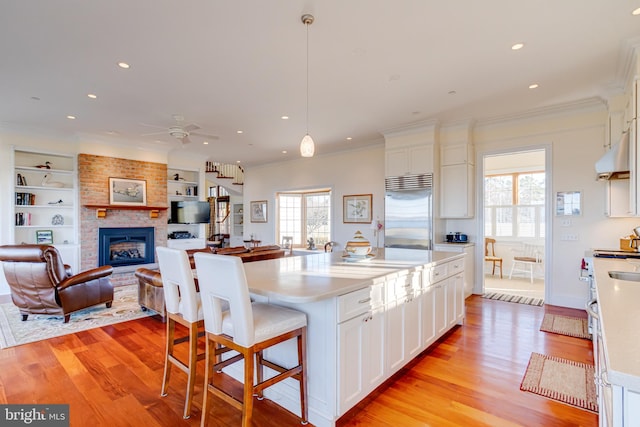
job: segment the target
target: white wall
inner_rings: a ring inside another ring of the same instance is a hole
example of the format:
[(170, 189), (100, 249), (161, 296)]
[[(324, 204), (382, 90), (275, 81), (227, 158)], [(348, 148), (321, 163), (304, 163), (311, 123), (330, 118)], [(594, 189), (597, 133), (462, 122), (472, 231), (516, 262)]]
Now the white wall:
[[(375, 239), (369, 224), (343, 224), (342, 219), (342, 204), (344, 195), (359, 194), (372, 194), (372, 219), (384, 220), (384, 146), (382, 140), (380, 143), (368, 149), (342, 152), (338, 154), (316, 155), (312, 158), (299, 158), (295, 160), (267, 165), (255, 168), (250, 168), (245, 171), (244, 200), (245, 221), (244, 232), (246, 238), (252, 234), (264, 244), (280, 244), (276, 241), (275, 204), (275, 196), (277, 191), (304, 190), (318, 188), (330, 188), (332, 192), (332, 238), (340, 244), (339, 251), (358, 229), (375, 245)], [(268, 200), (268, 223), (251, 223), (249, 216), (249, 201)], [(379, 246), (383, 246), (383, 240), (381, 235)]]
[[(561, 227), (560, 218), (553, 216), (549, 218), (551, 242), (548, 282), (549, 293), (547, 303), (583, 309), (589, 291), (578, 279), (580, 262), (586, 251), (593, 248), (616, 248), (620, 236), (628, 235), (634, 227), (640, 224), (640, 218), (606, 218), (605, 213), (605, 183), (595, 180), (594, 163), (605, 151), (607, 113), (604, 105), (589, 104), (579, 109), (489, 123), (479, 123), (473, 129), (472, 138), (476, 148), (476, 180), (482, 184), (482, 156), (512, 149), (546, 146), (550, 147), (552, 176), (551, 192), (577, 190), (583, 193), (583, 215), (572, 217), (570, 227)], [(360, 229), (369, 240), (376, 241), (368, 225), (344, 224), (342, 220), (342, 195), (369, 193), (373, 194), (373, 218), (384, 219), (384, 141), (380, 141), (370, 148), (326, 155), (318, 154), (312, 158), (271, 164), (246, 170), (244, 190), (245, 237), (253, 233), (265, 244), (280, 243), (275, 241), (275, 193), (281, 191), (330, 187), (333, 192), (333, 238), (342, 245)], [(0, 204), (0, 244), (6, 244), (11, 224), (9, 205), (13, 192), (13, 173), (11, 169), (11, 145), (34, 147), (60, 152), (81, 152), (131, 158), (157, 159), (161, 154), (91, 142), (66, 141), (49, 137), (25, 137), (0, 132), (0, 193), (4, 202)], [(481, 234), (481, 201), (479, 198), (476, 218), (465, 220), (446, 220), (446, 230), (466, 232), (475, 242)], [(248, 205), (251, 200), (268, 200), (268, 223), (250, 223)], [(479, 267), (483, 261), (483, 245), (476, 245), (476, 263)], [(569, 242), (561, 240), (561, 235), (568, 233), (577, 235), (579, 240)], [(0, 285), (0, 294), (8, 293), (8, 287)], [(483, 268), (476, 268), (479, 277)], [(181, 161), (181, 167), (189, 166)]]
[[(631, 218), (609, 218), (605, 216), (605, 182), (596, 181), (594, 165), (604, 152), (607, 112), (604, 106), (595, 106), (547, 117), (534, 118), (476, 127), (474, 134), (478, 165), (482, 165), (482, 157), (486, 154), (493, 154), (507, 150), (546, 146), (551, 149), (551, 212), (555, 211), (555, 192), (576, 190), (582, 192), (583, 212), (581, 216), (557, 217), (553, 213), (549, 219), (551, 237), (547, 260), (547, 303), (582, 309), (589, 296), (585, 283), (578, 280), (581, 261), (587, 251), (594, 248), (618, 248), (620, 236), (628, 235), (640, 220)], [(478, 198), (477, 219), (466, 221), (448, 221), (447, 228), (470, 232), (477, 236), (481, 236), (482, 201), (481, 197), (482, 167), (478, 167), (476, 176), (478, 183)], [(477, 265), (482, 265), (484, 245), (478, 245), (476, 255)], [(578, 237), (578, 241), (564, 241), (562, 235), (573, 234)], [(481, 280), (482, 268), (477, 268), (477, 281)], [(571, 219), (568, 226), (561, 223), (565, 219)]]

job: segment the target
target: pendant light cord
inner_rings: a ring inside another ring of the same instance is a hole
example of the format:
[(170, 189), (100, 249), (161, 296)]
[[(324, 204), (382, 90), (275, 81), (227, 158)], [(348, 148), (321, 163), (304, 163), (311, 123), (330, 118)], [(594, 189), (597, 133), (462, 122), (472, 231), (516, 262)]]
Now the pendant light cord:
[(306, 24), (306, 133), (308, 136), (309, 110), (309, 26), (310, 24), (307, 20)]

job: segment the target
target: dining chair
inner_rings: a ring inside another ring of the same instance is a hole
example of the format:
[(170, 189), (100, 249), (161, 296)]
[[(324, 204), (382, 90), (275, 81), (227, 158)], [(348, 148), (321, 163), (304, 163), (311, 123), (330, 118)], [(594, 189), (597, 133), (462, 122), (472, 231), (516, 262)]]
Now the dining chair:
[(286, 254), (290, 256), (291, 255), (293, 254), (293, 237), (291, 236), (283, 236), (282, 239), (282, 248), (288, 251), (287, 252)]
[(485, 238), (485, 262), (492, 262), (492, 275), (496, 275), (495, 274), (496, 265), (498, 265), (500, 273), (500, 278), (503, 279), (503, 258), (495, 255), (495, 248), (496, 240), (492, 238)]
[(540, 245), (523, 244), (521, 249), (514, 250), (515, 255), (514, 255), (510, 272), (509, 279), (511, 279), (514, 272), (521, 272), (529, 275), (530, 281), (533, 285), (534, 275), (534, 269), (543, 264), (543, 259), (544, 247)]
[[(195, 383), (197, 361), (205, 358), (205, 353), (198, 354), (198, 337), (204, 335), (204, 330), (199, 334), (199, 329), (204, 329), (204, 320), (200, 296), (197, 290), (187, 251), (157, 246), (156, 251), (162, 279), (166, 312), (166, 340), (165, 363), (161, 394), (164, 398), (167, 394), (172, 364), (187, 374), (187, 388), (184, 407), (183, 418), (188, 419), (190, 415)], [(184, 342), (188, 342), (188, 357), (186, 361), (178, 357), (174, 351), (176, 345)], [(176, 323), (184, 326), (188, 332), (187, 336), (176, 337)]]
[[(251, 301), (243, 263), (238, 257), (201, 253), (195, 253), (195, 258), (197, 273), (202, 297), (206, 338), (205, 392), (203, 400), (201, 426), (207, 426), (212, 396), (216, 396), (242, 410), (242, 427), (251, 426), (253, 407), (253, 395), (262, 400), (264, 389), (287, 378), (298, 379), (301, 408), (300, 417), (303, 424), (307, 424), (308, 417), (306, 379), (306, 344), (307, 322), (305, 313), (279, 306)], [(217, 385), (218, 381), (214, 381), (214, 371), (219, 374), (223, 368), (240, 360), (244, 361), (243, 401), (237, 400)], [(266, 359), (263, 350), (290, 339), (296, 339), (298, 364), (288, 369)], [(264, 366), (276, 371), (277, 375), (264, 379)], [(231, 349), (238, 353), (224, 360), (221, 355)], [(229, 303), (229, 311), (223, 311), (221, 304), (224, 300)], [(254, 368), (256, 377), (254, 386)]]

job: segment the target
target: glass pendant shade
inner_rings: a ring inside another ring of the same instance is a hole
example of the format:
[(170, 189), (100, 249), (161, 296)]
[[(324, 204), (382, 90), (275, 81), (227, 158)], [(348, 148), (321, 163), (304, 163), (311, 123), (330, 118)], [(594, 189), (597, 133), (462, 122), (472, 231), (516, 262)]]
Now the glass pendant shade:
[(313, 157), (315, 149), (315, 145), (313, 140), (309, 134), (306, 134), (302, 140), (300, 144), (300, 148), (301, 156), (304, 157)]

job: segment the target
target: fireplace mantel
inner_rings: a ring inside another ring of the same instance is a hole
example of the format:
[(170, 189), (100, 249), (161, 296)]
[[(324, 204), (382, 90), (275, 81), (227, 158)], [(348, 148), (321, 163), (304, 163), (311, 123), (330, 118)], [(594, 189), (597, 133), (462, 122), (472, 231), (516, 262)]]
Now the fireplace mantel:
[(149, 211), (149, 215), (151, 219), (158, 218), (158, 213), (163, 210), (167, 210), (169, 208), (166, 206), (137, 206), (121, 205), (99, 204), (84, 204), (83, 207), (91, 209), (96, 209), (96, 218), (102, 219), (107, 217), (107, 210), (128, 210)]

